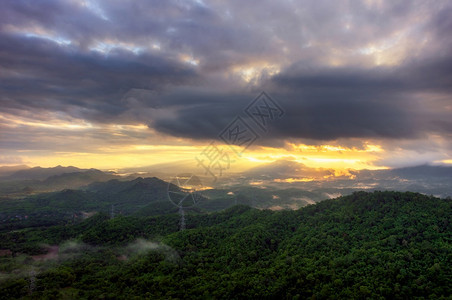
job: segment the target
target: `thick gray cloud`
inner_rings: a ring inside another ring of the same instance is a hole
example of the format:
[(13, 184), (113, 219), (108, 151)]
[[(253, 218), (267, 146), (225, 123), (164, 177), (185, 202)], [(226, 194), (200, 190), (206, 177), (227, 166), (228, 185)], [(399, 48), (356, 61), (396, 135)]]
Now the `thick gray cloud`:
[(122, 98), (124, 93), (133, 88), (159, 89), (168, 84), (189, 81), (197, 77), (196, 72), (178, 62), (148, 54), (134, 55), (125, 51), (119, 50), (110, 51), (107, 57), (93, 51), (89, 52), (82, 52), (77, 48), (69, 45), (63, 47), (44, 39), (14, 36), (3, 34), (0, 38), (0, 63), (5, 70), (5, 74), (0, 83), (0, 88), (3, 92), (1, 98), (5, 109), (9, 105), (16, 108), (49, 109), (65, 111), (72, 106), (76, 106), (97, 111), (96, 117), (102, 114), (117, 114), (123, 110), (119, 102)]
[[(370, 70), (361, 68), (328, 68), (303, 70), (296, 64), (276, 75), (262, 85), (284, 108), (285, 114), (281, 119), (273, 123), (270, 132), (265, 134), (264, 138), (272, 139), (299, 138), (330, 140), (341, 138), (421, 138), (425, 135), (432, 132), (446, 136), (452, 133), (450, 120), (451, 114), (450, 107), (452, 100), (448, 95), (452, 88), (450, 63), (452, 59), (438, 58), (414, 65), (403, 65), (396, 68), (388, 67), (374, 68)], [(213, 138), (237, 115), (243, 115), (243, 108), (255, 97), (251, 92), (240, 97), (231, 95), (223, 101), (213, 101), (197, 105), (189, 105), (178, 110), (172, 119), (157, 119), (153, 124), (157, 129), (178, 136), (198, 138)], [(447, 95), (438, 99), (424, 95), (419, 99), (418, 93)], [(196, 95), (185, 94), (185, 99), (196, 99)], [(211, 98), (217, 100), (222, 98), (212, 93)]]
[(61, 112), (71, 117), (102, 123), (146, 123), (152, 128), (169, 135), (197, 139), (215, 139), (219, 133), (236, 115), (243, 115), (243, 109), (261, 90), (265, 90), (281, 103), (286, 113), (259, 142), (266, 144), (290, 138), (304, 138), (314, 140), (330, 140), (342, 138), (420, 138), (430, 133), (448, 136), (452, 133), (451, 117), (452, 61), (452, 8), (448, 1), (208, 1), (81, 1), (39, 1), (12, 0), (0, 2), (0, 105), (2, 111), (15, 115), (35, 113), (37, 119), (46, 119), (46, 112)]

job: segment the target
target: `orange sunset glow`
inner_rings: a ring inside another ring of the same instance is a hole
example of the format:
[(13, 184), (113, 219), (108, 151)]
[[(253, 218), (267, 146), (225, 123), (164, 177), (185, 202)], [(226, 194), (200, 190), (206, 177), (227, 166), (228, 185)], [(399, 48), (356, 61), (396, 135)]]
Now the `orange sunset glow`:
[(452, 299), (452, 0), (132, 0), (0, 0), (0, 299)]
[[(289, 4), (273, 8), (275, 22), (263, 23), (256, 8), (233, 10), (220, 3), (196, 4), (213, 18), (199, 17), (197, 30), (175, 24), (179, 17), (197, 15), (187, 7), (160, 7), (160, 14), (167, 17), (155, 31), (143, 32), (135, 30), (132, 24), (117, 22), (117, 7), (94, 1), (69, 1), (67, 9), (87, 16), (85, 20), (100, 31), (85, 32), (75, 23), (59, 27), (61, 20), (49, 23), (31, 18), (19, 23), (5, 17), (1, 28), (2, 46), (0, 78), (3, 82), (0, 115), (0, 166), (22, 165), (48, 167), (59, 165), (114, 170), (182, 162), (196, 169), (196, 158), (212, 141), (231, 153), (231, 165), (228, 171), (237, 172), (282, 160), (294, 161), (311, 168), (334, 169), (338, 175), (351, 170), (375, 170), (428, 164), (451, 165), (450, 118), (450, 94), (446, 70), (439, 68), (432, 75), (427, 72), (448, 59), (448, 51), (439, 51), (440, 33), (429, 27), (440, 8), (422, 14), (410, 11), (397, 23), (387, 22), (383, 28), (358, 18), (348, 6), (349, 14), (329, 16), (330, 23), (314, 25), (306, 21), (311, 16)], [(258, 136), (238, 157), (220, 137), (220, 133), (239, 115)], [(264, 129), (246, 109), (263, 90), (281, 110), (277, 118), (270, 114)], [(385, 4), (367, 0), (361, 9), (386, 10)], [(142, 25), (151, 22), (143, 13), (136, 16)], [(106, 28), (113, 23), (117, 24), (117, 35)], [(299, 34), (283, 28), (305, 28)], [(286, 25), (286, 13), (293, 16)], [(201, 42), (200, 35), (210, 43)]]

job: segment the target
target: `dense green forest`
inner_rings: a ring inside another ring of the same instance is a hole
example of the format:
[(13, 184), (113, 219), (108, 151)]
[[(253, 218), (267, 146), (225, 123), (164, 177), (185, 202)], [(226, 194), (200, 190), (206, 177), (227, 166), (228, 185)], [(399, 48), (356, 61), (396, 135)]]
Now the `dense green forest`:
[(179, 214), (152, 216), (119, 216), (112, 218), (105, 214), (98, 214), (81, 222), (0, 231), (0, 287), (0, 299), (64, 298), (69, 299), (113, 298), (144, 298), (157, 299), (208, 298), (231, 299), (251, 298), (262, 299), (377, 299), (381, 298), (404, 299), (421, 298), (440, 299), (452, 299), (452, 223), (452, 201), (408, 192), (357, 192), (351, 195), (325, 201), (293, 211), (279, 211), (261, 210), (239, 205), (220, 212), (187, 215), (186, 230), (179, 231)]

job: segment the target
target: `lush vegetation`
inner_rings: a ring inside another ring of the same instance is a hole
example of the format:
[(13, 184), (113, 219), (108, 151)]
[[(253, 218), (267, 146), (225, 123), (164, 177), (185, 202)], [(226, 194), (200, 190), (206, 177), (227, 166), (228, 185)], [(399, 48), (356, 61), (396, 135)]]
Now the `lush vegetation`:
[(109, 213), (113, 208), (116, 214), (129, 215), (133, 214), (144, 215), (157, 215), (177, 212), (177, 208), (168, 201), (168, 183), (154, 177), (155, 178), (139, 178), (129, 181), (120, 181), (116, 179), (105, 182), (94, 183), (81, 190), (66, 189), (56, 192), (42, 193), (18, 199), (12, 198), (0, 199), (0, 230), (7, 229), (11, 230), (20, 228), (46, 226), (53, 223), (65, 224), (70, 221), (77, 222), (94, 212), (100, 212)]
[[(0, 249), (10, 249), (12, 254), (0, 257), (0, 298), (150, 298), (154, 299), (201, 298), (238, 299), (242, 298), (275, 299), (335, 298), (340, 299), (392, 298), (399, 299), (417, 298), (452, 299), (452, 230), (451, 226), (452, 201), (430, 197), (415, 193), (379, 192), (370, 193), (358, 192), (352, 195), (325, 201), (294, 211), (279, 211), (259, 210), (239, 205), (219, 213), (187, 215), (187, 229), (179, 232), (179, 216), (175, 214), (148, 217), (132, 216), (119, 216), (111, 219), (105, 214), (98, 214), (79, 223), (20, 229), (0, 232)], [(57, 256), (45, 260), (35, 255), (43, 252), (43, 244), (59, 245)]]

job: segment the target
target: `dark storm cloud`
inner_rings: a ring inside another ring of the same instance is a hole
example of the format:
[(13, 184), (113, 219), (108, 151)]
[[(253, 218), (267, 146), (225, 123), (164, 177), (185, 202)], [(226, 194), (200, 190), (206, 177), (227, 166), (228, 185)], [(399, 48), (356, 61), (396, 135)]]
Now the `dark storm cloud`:
[[(279, 120), (274, 122), (270, 131), (263, 136), (267, 139), (304, 138), (310, 139), (329, 140), (352, 137), (363, 138), (422, 138), (428, 131), (443, 134), (451, 134), (450, 113), (443, 111), (443, 107), (452, 103), (450, 97), (443, 102), (427, 101), (428, 113), (423, 102), (415, 98), (416, 93), (424, 92), (441, 93), (450, 93), (452, 88), (450, 60), (446, 58), (430, 59), (421, 64), (403, 66), (396, 68), (355, 69), (351, 68), (331, 68), (300, 70), (298, 65), (294, 65), (274, 77), (263, 86), (269, 90), (271, 95), (284, 107), (285, 115)], [(230, 101), (212, 102), (179, 110), (173, 119), (157, 119), (153, 126), (159, 130), (173, 135), (196, 138), (215, 138), (222, 129), (237, 115), (244, 116), (243, 109), (257, 95), (249, 93), (238, 101), (231, 97)], [(189, 98), (195, 98), (194, 94), (185, 96)], [(219, 99), (214, 94), (211, 99)], [(252, 124), (252, 120), (246, 120)]]
[[(295, 96), (285, 94), (281, 96), (286, 100), (280, 102), (286, 111), (285, 115), (280, 120), (274, 121), (271, 125), (268, 133), (263, 134), (264, 138), (303, 138), (329, 140), (345, 137), (364, 137), (409, 138), (420, 137), (418, 116), (414, 113), (400, 104), (386, 105), (379, 102), (380, 99), (361, 101), (354, 99), (338, 100), (337, 97), (341, 97), (340, 93), (336, 93), (333, 97), (320, 98), (323, 94), (317, 94), (314, 104), (310, 97), (296, 96), (301, 98), (288, 102), (289, 96)], [(243, 116), (244, 114), (241, 110), (244, 106), (237, 105), (233, 106), (229, 105), (206, 105), (201, 107), (186, 108), (179, 111), (173, 119), (157, 119), (152, 125), (155, 129), (177, 136), (208, 139), (217, 137), (220, 132), (235, 118), (234, 111)], [(259, 130), (252, 120), (245, 117), (245, 120), (257, 130)], [(228, 109), (221, 109), (226, 106)]]
[[(111, 115), (116, 115), (124, 110), (120, 101), (125, 93), (133, 88), (150, 89), (160, 89), (170, 83), (177, 83), (186, 82), (196, 78), (196, 72), (178, 62), (148, 54), (135, 55), (123, 50), (112, 50), (107, 57), (93, 51), (87, 52), (80, 52), (72, 46), (58, 46), (54, 42), (37, 38), (29, 38), (3, 34), (0, 38), (0, 65), (5, 69), (17, 73), (12, 76), (4, 76), (0, 82), (0, 88), (3, 92), (0, 99), (4, 110), (8, 107), (66, 111), (74, 106), (93, 111), (96, 116), (102, 120), (102, 114)], [(95, 116), (83, 116), (90, 119)]]
[[(1, 1), (0, 6), (0, 103), (2, 110), (18, 115), (33, 109), (39, 118), (45, 118), (45, 111), (57, 111), (92, 122), (143, 122), (157, 130), (171, 135), (196, 139), (216, 138), (219, 132), (237, 115), (243, 115), (243, 109), (261, 90), (265, 90), (281, 103), (286, 113), (260, 141), (263, 145), (290, 138), (325, 140), (354, 137), (365, 138), (419, 138), (428, 133), (450, 134), (450, 96), (452, 85), (452, 39), (448, 33), (452, 27), (452, 10), (446, 1), (387, 1), (301, 1), (209, 1), (75, 1)], [(240, 70), (268, 64), (277, 65), (280, 72), (258, 75), (248, 86), (240, 79)], [(399, 61), (378, 66), (372, 61), (372, 51), (386, 52), (384, 60), (400, 55)], [(397, 48), (402, 54), (390, 52), (391, 47)], [(338, 67), (332, 61), (340, 61)]]

